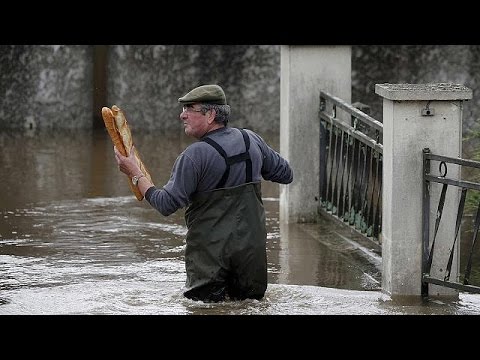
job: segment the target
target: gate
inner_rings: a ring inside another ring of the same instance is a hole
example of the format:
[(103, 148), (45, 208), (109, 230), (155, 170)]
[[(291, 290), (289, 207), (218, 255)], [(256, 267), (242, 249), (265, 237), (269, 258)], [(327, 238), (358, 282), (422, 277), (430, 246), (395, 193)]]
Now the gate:
[[(480, 169), (480, 162), (475, 161), (432, 154), (426, 147), (423, 151), (423, 233), (422, 260), (422, 296), (428, 296), (428, 287), (429, 283), (474, 293), (480, 293), (480, 281), (476, 280), (480, 278), (479, 274), (472, 274), (472, 265), (474, 258), (479, 256), (475, 254), (478, 232), (480, 225), (480, 184), (469, 181), (447, 177), (448, 171), (448, 165), (458, 165), (463, 172), (474, 169)], [(456, 221), (453, 239), (450, 240), (450, 244), (441, 244), (448, 247), (448, 259), (436, 259), (434, 250), (438, 245), (437, 234), (440, 226), (448, 189), (460, 191), (460, 199), (456, 215)], [(451, 272), (455, 254), (457, 255), (461, 264), (461, 259), (455, 250), (460, 248), (458, 243), (460, 238), (460, 231), (466, 203), (476, 204), (476, 214), (473, 226), (473, 236), (464, 257), (466, 263), (464, 268), (460, 267), (458, 279), (451, 279)], [(431, 235), (430, 230), (430, 208), (432, 189), (433, 184), (441, 184), (441, 190), (438, 201), (434, 229)], [(443, 273), (444, 277), (431, 275), (432, 267), (436, 260)], [(431, 175), (431, 161), (438, 163), (439, 176)], [(468, 190), (472, 196), (467, 196)]]

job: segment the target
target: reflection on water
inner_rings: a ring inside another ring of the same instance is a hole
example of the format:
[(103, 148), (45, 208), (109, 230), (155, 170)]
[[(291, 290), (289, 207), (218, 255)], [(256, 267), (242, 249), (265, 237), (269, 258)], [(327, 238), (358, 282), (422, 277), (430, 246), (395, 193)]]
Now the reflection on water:
[[(151, 208), (146, 201), (139, 202), (130, 192), (126, 177), (117, 170), (110, 140), (105, 132), (0, 134), (0, 167), (4, 175), (0, 208), (0, 314), (379, 314), (480, 313), (480, 302), (476, 296), (463, 294), (458, 302), (447, 304), (432, 302), (411, 306), (394, 305), (380, 293), (381, 259), (377, 250), (348, 241), (338, 242), (341, 230), (327, 221), (316, 224), (278, 224), (278, 184), (263, 183), (263, 197), (266, 210), (268, 238), (268, 267), (269, 285), (263, 301), (250, 300), (217, 304), (206, 304), (183, 298), (182, 291), (185, 280), (184, 255), (186, 230), (182, 210), (168, 217), (164, 217)], [(158, 187), (167, 181), (175, 158), (191, 141), (180, 131), (172, 133), (134, 133), (135, 144)], [(277, 150), (278, 135), (262, 134)]]

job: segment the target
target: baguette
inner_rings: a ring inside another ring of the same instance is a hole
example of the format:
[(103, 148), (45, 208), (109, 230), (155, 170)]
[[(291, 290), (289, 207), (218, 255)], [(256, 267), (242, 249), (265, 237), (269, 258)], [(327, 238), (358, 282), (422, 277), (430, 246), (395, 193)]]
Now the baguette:
[[(107, 107), (102, 107), (102, 117), (109, 135), (114, 145), (123, 156), (129, 156), (133, 143), (132, 135), (125, 116), (122, 110), (114, 104), (111, 109)], [(134, 155), (136, 158), (139, 165), (140, 169), (149, 181), (153, 183), (151, 176), (140, 157), (138, 151), (134, 148)], [(127, 179), (131, 190), (139, 201), (143, 200), (143, 196), (137, 186), (133, 185), (130, 178)]]

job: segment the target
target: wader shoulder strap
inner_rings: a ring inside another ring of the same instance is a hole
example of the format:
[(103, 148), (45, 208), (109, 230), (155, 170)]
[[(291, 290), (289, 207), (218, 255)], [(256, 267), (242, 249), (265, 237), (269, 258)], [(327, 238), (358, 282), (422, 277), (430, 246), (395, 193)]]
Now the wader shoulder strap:
[(247, 133), (243, 129), (239, 129), (241, 132), (244, 139), (246, 150), (245, 152), (229, 157), (227, 155), (223, 148), (219, 144), (213, 140), (207, 137), (201, 140), (209, 144), (217, 150), (221, 156), (225, 159), (226, 165), (226, 169), (222, 177), (216, 186), (216, 188), (223, 188), (228, 178), (230, 170), (230, 165), (243, 161), (247, 162), (246, 163), (246, 181), (247, 183), (252, 181), (252, 164), (251, 159), (249, 154), (250, 140)]

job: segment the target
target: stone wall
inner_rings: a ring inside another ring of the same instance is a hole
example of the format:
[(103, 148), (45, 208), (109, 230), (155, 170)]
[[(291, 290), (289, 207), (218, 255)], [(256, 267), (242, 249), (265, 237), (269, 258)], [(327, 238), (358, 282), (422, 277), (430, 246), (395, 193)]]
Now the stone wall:
[(127, 115), (144, 129), (173, 129), (180, 128), (179, 115), (181, 108), (177, 100), (192, 88), (203, 84), (214, 83), (221, 85), (226, 94), (227, 101), (231, 106), (231, 125), (245, 127), (261, 131), (274, 130), (278, 132), (280, 99), (279, 88), (280, 57), (279, 46), (245, 45), (220, 46), (208, 45), (153, 45), (119, 45), (110, 47), (109, 54), (107, 82), (109, 106), (115, 104), (124, 109)]
[(87, 128), (92, 126), (92, 52), (91, 46), (53, 45), (0, 45), (0, 129), (34, 129), (38, 127), (45, 128)]
[[(107, 107), (116, 104), (124, 109), (130, 122), (138, 129), (153, 130), (181, 129), (178, 118), (180, 107), (176, 100), (193, 87), (208, 83), (218, 83), (224, 88), (232, 110), (231, 125), (251, 128), (260, 132), (279, 131), (280, 87), (280, 45), (110, 45), (108, 50), (107, 75)], [(94, 120), (92, 114), (100, 113), (100, 109), (93, 109), (93, 45), (0, 45), (0, 129), (47, 128), (91, 128)], [(382, 121), (382, 100), (374, 91), (375, 83), (413, 83), (446, 82), (459, 83), (473, 89), (473, 100), (464, 103), (464, 131), (476, 128), (480, 115), (480, 95), (476, 92), (480, 85), (480, 45), (353, 45), (352, 50), (352, 102), (358, 101), (370, 106), (372, 117)]]
[(480, 46), (476, 45), (374, 45), (362, 46), (358, 45), (352, 47), (352, 102), (359, 101), (371, 107), (371, 115), (382, 122), (382, 109), (383, 99), (375, 93), (375, 84), (380, 83), (456, 83), (464, 85), (473, 90), (473, 99), (468, 101), (464, 102), (463, 125), (464, 133), (477, 126), (480, 115), (480, 92), (478, 92), (480, 85)]

